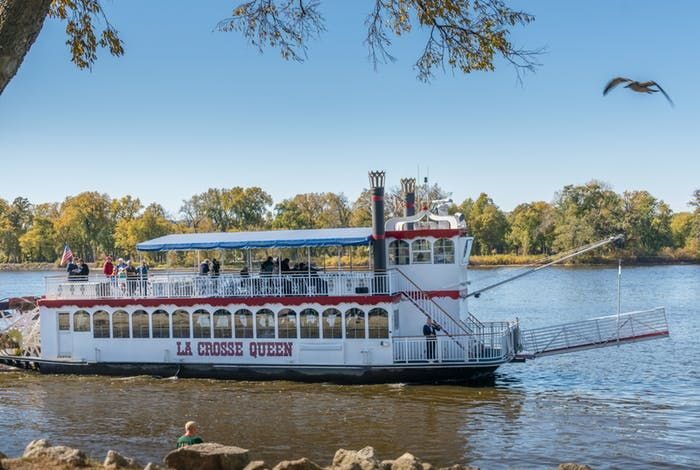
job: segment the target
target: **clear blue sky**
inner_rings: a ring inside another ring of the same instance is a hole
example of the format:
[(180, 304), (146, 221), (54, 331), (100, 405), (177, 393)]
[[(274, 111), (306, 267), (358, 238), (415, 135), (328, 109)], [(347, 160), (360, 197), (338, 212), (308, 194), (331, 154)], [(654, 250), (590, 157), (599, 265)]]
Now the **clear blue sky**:
[[(392, 51), (398, 60), (373, 71), (364, 44), (364, 22), (372, 1), (322, 1), (328, 31), (311, 46), (306, 63), (285, 62), (274, 49), (260, 54), (237, 33), (213, 32), (216, 21), (227, 16), (238, 1), (110, 0), (102, 2), (126, 44), (126, 56), (115, 59), (102, 51), (91, 73), (78, 70), (70, 63), (62, 23), (49, 19), (20, 70), (0, 98), (0, 162), (3, 170), (0, 197), (10, 200), (21, 195), (35, 203), (62, 200), (65, 196), (92, 189), (117, 197), (132, 193), (145, 203), (158, 202), (175, 215), (183, 200), (210, 187), (261, 186), (277, 201), (301, 192), (343, 192), (353, 201), (367, 185), (367, 170), (386, 169), (390, 187), (403, 177), (429, 172), (431, 181), (452, 192), (456, 202), (486, 191), (504, 211), (523, 201), (550, 200), (561, 186), (597, 179), (610, 183), (616, 191), (646, 189), (678, 211), (684, 210), (693, 190), (700, 187), (700, 27), (700, 2), (628, 0), (508, 2), (537, 16), (536, 23), (516, 31), (513, 39), (522, 47), (547, 47), (540, 69), (518, 85), (513, 69), (500, 61), (495, 72), (465, 75), (439, 72), (431, 84), (418, 82), (412, 67), (425, 39), (420, 33), (396, 41)], [(645, 96), (619, 89), (602, 98), (602, 89), (608, 79), (617, 75), (660, 82), (677, 104), (673, 110), (661, 96)]]

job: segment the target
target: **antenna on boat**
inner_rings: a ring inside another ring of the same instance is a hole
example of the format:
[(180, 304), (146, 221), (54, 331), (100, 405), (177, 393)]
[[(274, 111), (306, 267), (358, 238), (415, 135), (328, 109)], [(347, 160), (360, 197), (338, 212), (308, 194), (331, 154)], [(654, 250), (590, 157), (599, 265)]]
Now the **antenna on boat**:
[(621, 273), (622, 259), (618, 257), (618, 268), (617, 291), (618, 302), (617, 309), (617, 345), (619, 346), (620, 327), (621, 305)]

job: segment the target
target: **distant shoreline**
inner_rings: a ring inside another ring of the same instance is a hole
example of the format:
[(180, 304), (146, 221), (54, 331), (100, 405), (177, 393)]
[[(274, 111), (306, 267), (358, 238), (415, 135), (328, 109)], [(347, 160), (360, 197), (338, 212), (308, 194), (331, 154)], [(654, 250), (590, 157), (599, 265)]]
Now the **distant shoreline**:
[[(520, 267), (541, 263), (542, 257), (505, 255), (493, 255), (491, 256), (471, 256), (470, 261), (470, 267), (479, 268)], [(622, 258), (622, 263), (627, 266), (686, 265), (700, 264), (700, 259), (689, 258), (655, 257), (635, 258), (637, 259)], [(33, 263), (0, 263), (0, 272), (29, 272), (52, 271), (62, 272), (66, 269), (53, 263)], [(574, 266), (578, 267), (587, 266), (608, 266), (617, 265), (618, 258), (593, 258), (580, 263), (564, 263), (559, 266)], [(170, 269), (184, 269), (191, 268), (191, 266), (171, 266)], [(89, 266), (94, 270), (100, 270), (101, 267), (93, 263)], [(158, 266), (153, 269), (165, 268)]]

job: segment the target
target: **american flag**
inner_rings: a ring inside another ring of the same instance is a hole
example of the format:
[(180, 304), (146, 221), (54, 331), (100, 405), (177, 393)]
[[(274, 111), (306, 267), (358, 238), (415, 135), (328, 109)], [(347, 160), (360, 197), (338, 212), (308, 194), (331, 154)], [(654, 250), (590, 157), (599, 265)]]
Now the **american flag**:
[(73, 256), (73, 254), (68, 244), (65, 244), (63, 253), (60, 264), (62, 266), (68, 262)]

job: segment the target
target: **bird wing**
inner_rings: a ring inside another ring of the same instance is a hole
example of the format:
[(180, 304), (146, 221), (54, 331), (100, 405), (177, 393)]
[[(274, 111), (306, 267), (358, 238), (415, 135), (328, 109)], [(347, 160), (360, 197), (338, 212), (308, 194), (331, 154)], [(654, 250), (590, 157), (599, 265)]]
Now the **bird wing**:
[(617, 77), (608, 82), (608, 83), (604, 89), (603, 94), (604, 95), (606, 95), (611, 89), (615, 87), (621, 83), (632, 82), (632, 80), (627, 78), (621, 77)]
[(675, 106), (673, 101), (672, 100), (662, 87), (657, 83), (654, 81), (648, 82), (649, 84), (649, 86), (656, 86), (663, 94), (672, 106)]

